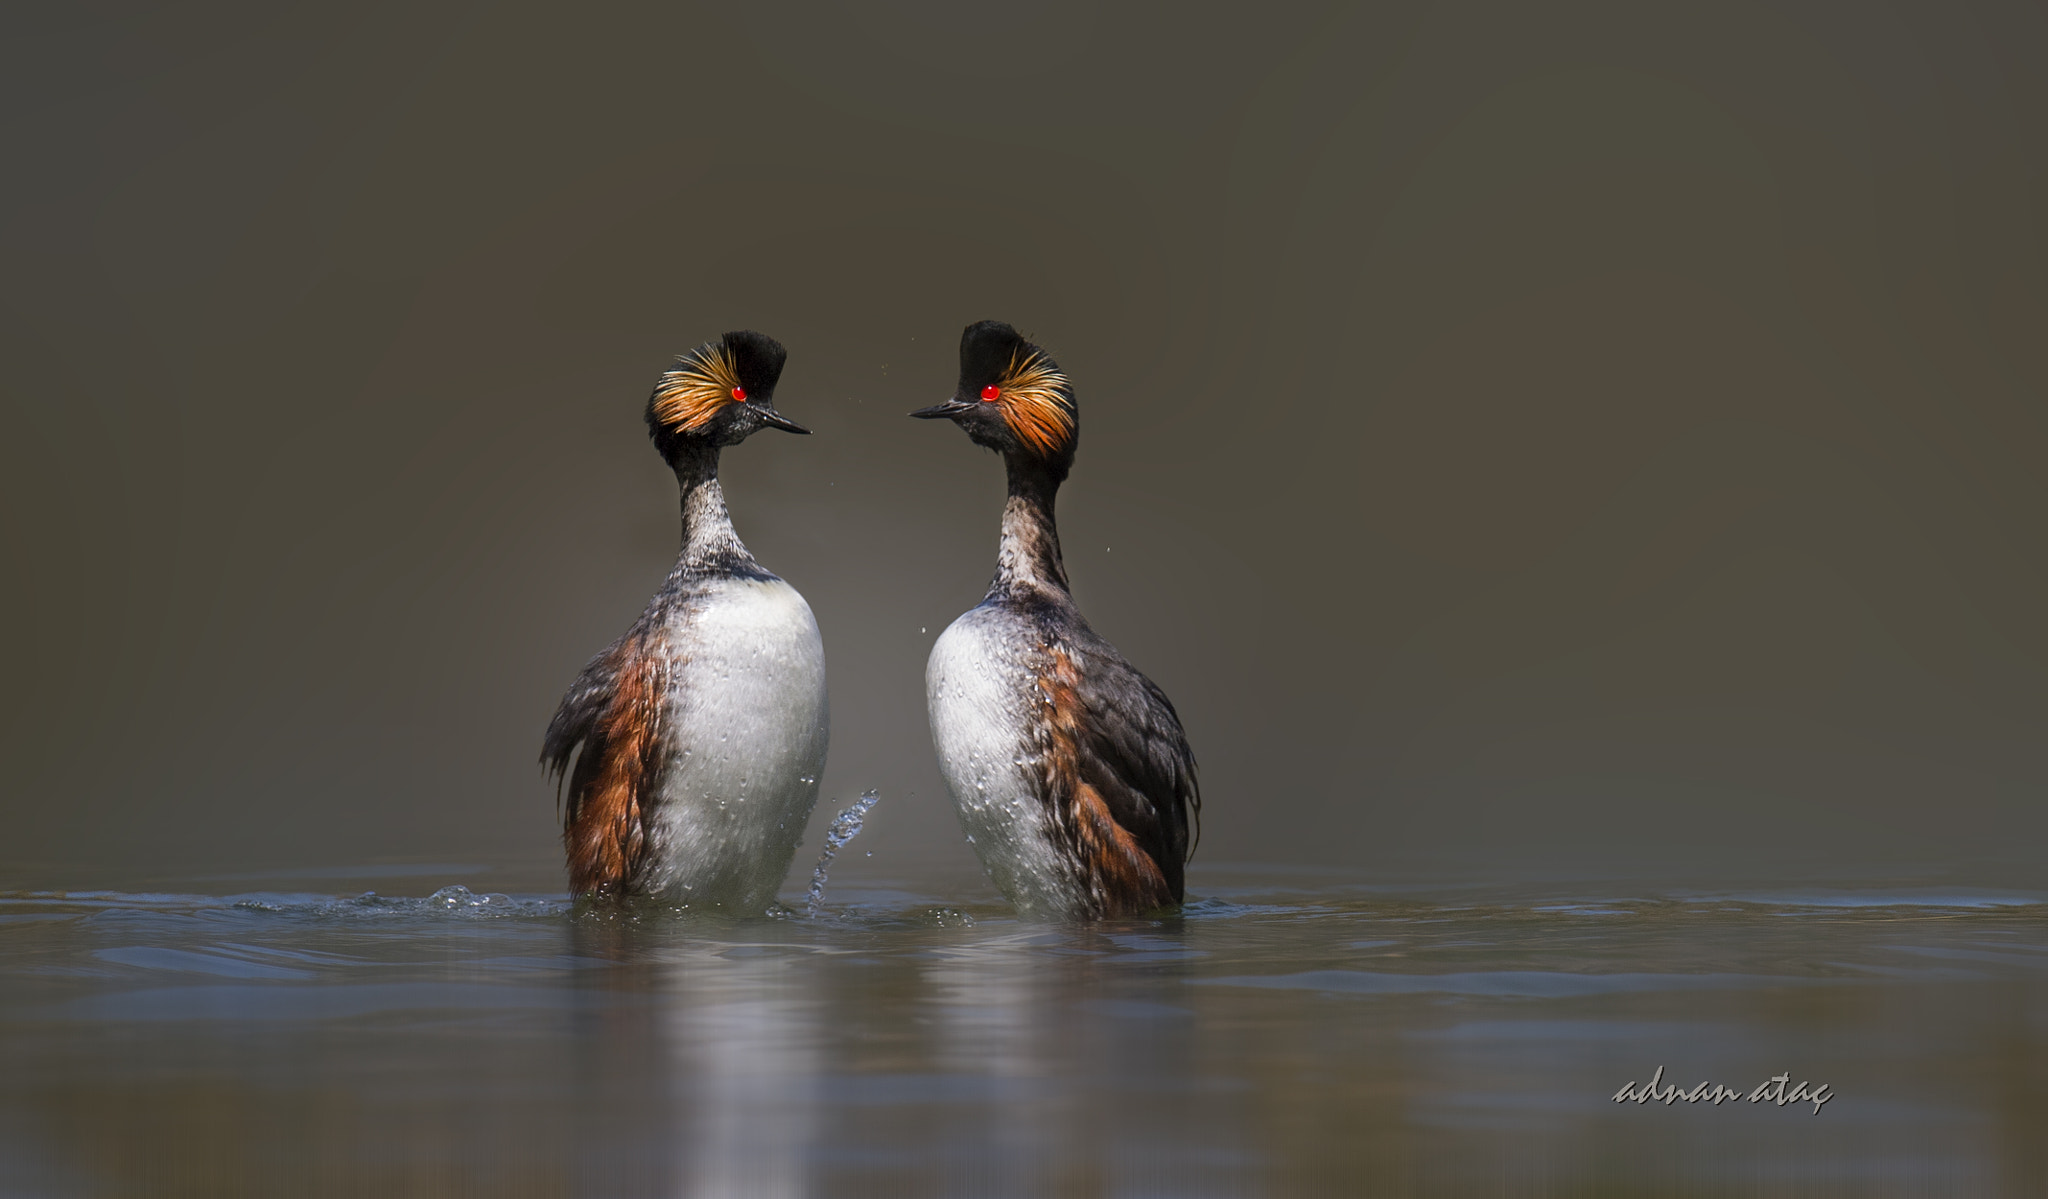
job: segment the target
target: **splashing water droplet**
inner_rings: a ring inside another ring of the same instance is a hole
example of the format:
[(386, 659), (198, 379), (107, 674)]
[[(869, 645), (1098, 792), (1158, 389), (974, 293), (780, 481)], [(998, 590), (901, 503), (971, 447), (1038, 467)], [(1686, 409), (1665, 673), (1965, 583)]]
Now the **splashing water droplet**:
[(816, 917), (820, 912), (830, 866), (838, 851), (861, 831), (866, 815), (879, 799), (877, 789), (868, 789), (858, 800), (835, 816), (828, 829), (823, 850), (814, 872), (807, 898), (805, 910), (807, 916)]

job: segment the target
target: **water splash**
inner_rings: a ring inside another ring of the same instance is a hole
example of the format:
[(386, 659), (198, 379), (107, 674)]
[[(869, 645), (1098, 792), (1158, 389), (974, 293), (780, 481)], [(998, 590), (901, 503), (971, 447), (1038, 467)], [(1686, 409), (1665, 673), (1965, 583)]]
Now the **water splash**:
[(877, 789), (868, 789), (852, 804), (834, 817), (826, 834), (824, 847), (814, 871), (805, 906), (805, 915), (815, 918), (820, 912), (829, 869), (838, 851), (861, 831), (866, 816), (878, 799)]

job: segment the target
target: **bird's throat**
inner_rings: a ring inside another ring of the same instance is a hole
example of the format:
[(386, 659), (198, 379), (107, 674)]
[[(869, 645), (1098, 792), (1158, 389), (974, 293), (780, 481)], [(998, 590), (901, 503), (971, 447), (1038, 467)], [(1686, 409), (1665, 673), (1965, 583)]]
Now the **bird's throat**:
[(1009, 492), (1002, 517), (997, 572), (989, 596), (1008, 595), (1019, 598), (1033, 592), (1067, 596), (1069, 589), (1053, 510), (1059, 482), (1034, 463), (1008, 460)]
[(680, 449), (671, 462), (681, 490), (682, 548), (677, 567), (687, 570), (727, 566), (737, 560), (752, 560), (734, 530), (718, 478), (719, 448), (714, 445), (690, 445)]

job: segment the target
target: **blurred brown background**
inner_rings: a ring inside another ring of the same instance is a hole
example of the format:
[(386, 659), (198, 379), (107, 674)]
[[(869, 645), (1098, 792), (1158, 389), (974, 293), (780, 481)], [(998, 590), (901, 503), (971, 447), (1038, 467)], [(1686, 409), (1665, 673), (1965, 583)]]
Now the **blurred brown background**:
[(792, 351), (777, 403), (817, 437), (760, 436), (726, 458), (740, 533), (819, 613), (836, 718), (826, 796), (883, 790), (859, 871), (968, 866), (930, 754), (920, 678), (932, 636), (980, 596), (992, 567), (1001, 469), (956, 433), (901, 416), (950, 392), (959, 327), (997, 316), (1040, 338), (1077, 380), (1084, 440), (1061, 520), (1079, 601), (1094, 623), (1177, 700), (1205, 771), (1204, 863), (1665, 865), (1717, 872), (1756, 864), (2038, 858), (2047, 770), (2048, 15), (2032, 3), (1135, 7), (902, 3), (572, 8), (503, 6), (11, 6), (0, 42), (0, 540), (6, 869), (60, 883), (383, 860), (525, 863), (552, 879), (554, 811), (535, 761), (541, 729), (576, 668), (630, 623), (668, 568), (677, 536), (675, 489), (639, 424), (647, 388), (670, 355), (732, 327), (764, 329)]

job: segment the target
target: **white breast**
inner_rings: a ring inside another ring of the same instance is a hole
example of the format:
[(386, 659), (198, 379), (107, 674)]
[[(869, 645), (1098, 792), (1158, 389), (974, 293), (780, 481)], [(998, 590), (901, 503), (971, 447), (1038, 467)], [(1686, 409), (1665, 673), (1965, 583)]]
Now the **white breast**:
[(665, 721), (667, 754), (644, 888), (695, 906), (717, 906), (755, 914), (773, 901), (816, 800), (827, 749), (828, 715), (822, 643), (813, 614), (801, 596), (784, 581), (723, 580), (687, 605), (670, 637), (674, 655)]
[(1022, 911), (1052, 916), (1076, 909), (1081, 900), (1072, 873), (1052, 840), (1047, 818), (1031, 778), (1036, 755), (1028, 734), (1038, 701), (1038, 683), (1029, 663), (1030, 634), (1013, 623), (1019, 618), (992, 607), (977, 607), (955, 620), (935, 643), (926, 671), (928, 707), (936, 753), (963, 829), (995, 886)]

